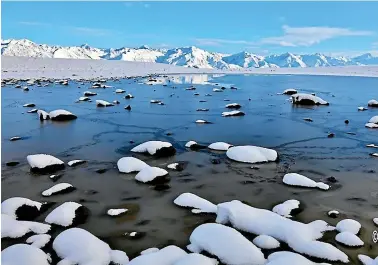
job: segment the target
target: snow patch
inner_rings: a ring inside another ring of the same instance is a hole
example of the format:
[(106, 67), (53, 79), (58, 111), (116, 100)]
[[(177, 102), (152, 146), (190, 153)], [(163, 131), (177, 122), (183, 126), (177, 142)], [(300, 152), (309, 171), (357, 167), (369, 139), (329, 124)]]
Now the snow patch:
[(232, 145), (224, 142), (216, 142), (211, 144), (207, 147), (210, 149), (220, 151), (227, 151), (231, 146), (232, 148)]
[(118, 160), (117, 165), (119, 171), (123, 173), (125, 173), (138, 172), (147, 167), (150, 167), (145, 162), (139, 159), (132, 157), (122, 157), (122, 158)]
[(51, 195), (69, 192), (76, 188), (70, 184), (68, 183), (59, 183), (48, 189), (42, 192), (42, 196), (48, 197), (49, 196), (53, 196)]
[(239, 162), (250, 163), (259, 163), (266, 162), (275, 161), (278, 159), (278, 155), (276, 151), (274, 150), (256, 146), (235, 146), (228, 149), (226, 154), (229, 159), (234, 160)]
[(174, 200), (174, 204), (178, 205), (178, 206), (194, 208), (192, 210), (193, 213), (216, 213), (217, 209), (217, 206), (209, 201), (191, 193), (184, 193), (180, 195)]
[(283, 178), (283, 182), (288, 185), (293, 186), (305, 187), (312, 188), (318, 188), (324, 190), (328, 190), (330, 186), (322, 182), (316, 182), (300, 174), (294, 173), (287, 173)]

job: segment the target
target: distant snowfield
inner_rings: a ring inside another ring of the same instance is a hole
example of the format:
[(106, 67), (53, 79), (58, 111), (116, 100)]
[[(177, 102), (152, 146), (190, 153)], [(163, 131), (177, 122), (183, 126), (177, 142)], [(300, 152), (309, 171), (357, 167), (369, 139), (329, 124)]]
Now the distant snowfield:
[(2, 68), (1, 66), (2, 78), (14, 78), (18, 79), (25, 78), (53, 78), (60, 79), (64, 78), (79, 79), (86, 79), (103, 77), (104, 78), (116, 77), (145, 76), (151, 74), (265, 74), (270, 75), (274, 74), (281, 75), (311, 75), (344, 76), (378, 77), (378, 66), (353, 66), (331, 67), (303, 68), (256, 68), (235, 70), (202, 69), (183, 67), (158, 63), (104, 60), (80, 59), (59, 59), (5, 56), (1, 56)]

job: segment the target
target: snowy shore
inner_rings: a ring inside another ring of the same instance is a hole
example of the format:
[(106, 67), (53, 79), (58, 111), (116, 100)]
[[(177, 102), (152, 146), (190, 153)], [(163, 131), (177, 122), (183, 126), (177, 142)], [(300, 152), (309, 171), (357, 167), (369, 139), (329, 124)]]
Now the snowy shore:
[(189, 68), (156, 63), (117, 61), (74, 59), (60, 59), (1, 56), (2, 68), (2, 78), (14, 78), (18, 79), (27, 78), (39, 78), (43, 77), (60, 79), (64, 78), (79, 79), (100, 78), (139, 76), (145, 76), (151, 74), (266, 74), (289, 75), (316, 75), (339, 76), (349, 76), (378, 77), (378, 66), (357, 66), (306, 68), (254, 68), (243, 70), (227, 70), (205, 69)]

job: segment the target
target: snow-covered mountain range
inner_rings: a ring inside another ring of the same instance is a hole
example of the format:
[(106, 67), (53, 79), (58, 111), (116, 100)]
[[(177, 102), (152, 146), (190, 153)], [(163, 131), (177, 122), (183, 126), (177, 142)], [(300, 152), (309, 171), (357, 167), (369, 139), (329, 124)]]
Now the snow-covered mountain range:
[(202, 68), (225, 69), (260, 68), (309, 67), (320, 67), (335, 66), (358, 65), (378, 65), (378, 58), (369, 53), (354, 57), (333, 57), (318, 53), (301, 55), (289, 53), (277, 55), (262, 56), (246, 52), (240, 52), (232, 55), (206, 51), (193, 46), (180, 48), (168, 49), (154, 49), (147, 46), (143, 46), (136, 48), (129, 48), (125, 47), (114, 49), (95, 48), (85, 44), (80, 46), (64, 47), (60, 46), (40, 45), (26, 39), (14, 40), (16, 39), (1, 40), (1, 55), (6, 56), (20, 56), (33, 57), (56, 58), (87, 59), (121, 60), (128, 61), (155, 62), (187, 67)]

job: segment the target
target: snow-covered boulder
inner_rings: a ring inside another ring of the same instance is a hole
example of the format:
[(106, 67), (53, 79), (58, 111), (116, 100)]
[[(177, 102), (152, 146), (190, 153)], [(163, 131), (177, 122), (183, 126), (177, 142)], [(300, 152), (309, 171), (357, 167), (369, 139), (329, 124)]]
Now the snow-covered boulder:
[(172, 265), (217, 265), (219, 264), (217, 260), (212, 258), (209, 258), (201, 254), (195, 253), (191, 253), (189, 254), (184, 256), (180, 259), (174, 262)]
[(116, 89), (115, 92), (116, 93), (125, 93), (125, 90), (120, 89)]
[(378, 101), (374, 99), (368, 101), (368, 106), (371, 107), (378, 107)]
[(291, 218), (292, 216), (290, 215), (292, 210), (299, 208), (300, 202), (297, 200), (291, 199), (293, 200), (288, 200), (282, 203), (275, 206), (274, 207), (272, 210), (274, 212), (284, 217)]
[(298, 93), (293, 95), (292, 94), (291, 99), (293, 104), (304, 105), (328, 105), (330, 104), (319, 97), (311, 95), (311, 94)]
[(166, 166), (168, 167), (166, 168), (177, 171), (180, 171), (184, 170), (187, 164), (187, 162), (174, 162), (176, 163), (172, 163)]
[(208, 224), (203, 224), (194, 229), (190, 237), (190, 244), (186, 247), (191, 251), (197, 253), (204, 251), (216, 256), (223, 263), (231, 265), (264, 265), (266, 261), (263, 254), (260, 249), (247, 239), (239, 232), (233, 228), (214, 223), (206, 223)]
[(71, 160), (73, 161), (69, 161), (68, 164), (67, 162), (68, 166), (73, 167), (87, 162), (84, 160)]
[(231, 146), (232, 148), (232, 145), (224, 142), (216, 142), (211, 144), (207, 147), (212, 150), (223, 151), (227, 151)]
[(96, 92), (86, 91), (84, 92), (84, 96), (88, 97), (89, 96), (94, 96), (98, 94)]
[(15, 137), (12, 137), (8, 140), (13, 141), (17, 141), (22, 139), (22, 138), (18, 136), (13, 136)]
[(34, 109), (27, 111), (27, 113), (35, 113), (39, 110), (37, 109)]
[(184, 193), (180, 195), (174, 200), (174, 204), (175, 204), (182, 207), (186, 207), (193, 208), (192, 211), (194, 213), (216, 213), (217, 209), (217, 206), (209, 201), (191, 193)]
[(63, 161), (51, 155), (43, 154), (36, 154), (34, 155), (29, 155), (27, 156), (27, 160), (31, 168), (31, 171), (34, 172), (42, 173), (55, 172), (55, 171), (63, 169), (65, 167)]
[(33, 107), (37, 106), (33, 103), (27, 103), (22, 106), (24, 107)]
[(165, 157), (174, 155), (176, 153), (176, 149), (172, 146), (172, 144), (168, 142), (158, 141), (148, 141), (146, 142), (141, 144), (131, 149), (132, 152), (145, 153), (158, 157)]
[(224, 117), (239, 116), (244, 116), (245, 114), (244, 112), (236, 110), (232, 111), (226, 112), (222, 112), (222, 116)]
[(50, 229), (50, 225), (29, 221), (19, 221), (5, 214), (1, 214), (1, 238), (17, 238), (21, 237), (30, 232), (32, 232), (38, 234), (43, 234), (47, 233)]
[(45, 219), (46, 223), (57, 225), (65, 227), (74, 226), (85, 223), (88, 217), (89, 213), (88, 209), (82, 205), (75, 202), (65, 202), (56, 208), (50, 213), (49, 213)]
[(211, 122), (201, 119), (199, 119), (195, 121), (195, 123), (200, 124), (211, 124)]
[(125, 96), (125, 99), (130, 99), (135, 97), (131, 94), (129, 94)]
[(87, 265), (107, 265), (111, 262), (114, 262), (115, 264), (124, 265), (128, 263), (129, 259), (125, 253), (121, 251), (111, 249), (108, 244), (107, 244), (86, 230), (79, 228), (71, 228), (60, 233), (53, 242), (53, 248), (58, 256), (63, 259), (58, 263), (64, 265), (68, 264)]
[(360, 254), (359, 256), (358, 254), (358, 258), (363, 265), (378, 265), (378, 256), (376, 257), (374, 258), (376, 259), (371, 258), (368, 256)]
[(118, 209), (110, 209), (107, 211), (107, 215), (112, 216), (118, 216), (123, 214), (127, 212), (129, 210), (125, 208), (120, 208)]
[(369, 121), (369, 122), (365, 124), (365, 127), (370, 128), (378, 128), (378, 116), (373, 116)]
[(359, 237), (354, 234), (350, 232), (342, 232), (338, 234), (337, 234), (335, 238), (336, 241), (350, 247), (359, 247), (364, 245), (364, 243)]
[(145, 183), (150, 182), (155, 181), (153, 182), (158, 182), (163, 179), (163, 181), (168, 174), (168, 172), (164, 169), (163, 169), (156, 167), (144, 167), (135, 177), (136, 180)]
[(240, 109), (241, 107), (241, 105), (237, 103), (230, 103), (232, 104), (228, 104), (224, 107), (231, 109)]
[(234, 228), (257, 235), (269, 235), (280, 241), (287, 243), (294, 251), (314, 257), (325, 259), (332, 261), (340, 261), (346, 263), (349, 261), (347, 255), (335, 247), (328, 243), (316, 241), (322, 237), (324, 232), (336, 229), (328, 225), (325, 221), (319, 220), (306, 224), (286, 218), (268, 210), (252, 207), (235, 200), (234, 201), (218, 204), (216, 222), (223, 224), (231, 223)]
[(268, 256), (268, 261), (265, 265), (330, 265), (332, 264), (326, 263), (316, 263), (299, 254), (291, 252), (285, 251), (280, 251), (278, 252), (272, 253), (272, 254)]
[(223, 92), (223, 90), (218, 88), (213, 88), (213, 92)]
[(6, 214), (10, 216), (15, 219), (22, 220), (34, 220), (37, 216), (41, 214), (43, 210), (42, 208), (43, 204), (42, 203), (25, 198), (21, 197), (13, 197), (3, 201), (1, 204), (1, 212), (2, 214)]
[(50, 118), (49, 112), (48, 114), (46, 111), (42, 110), (38, 110), (37, 112), (38, 116), (41, 121), (45, 120), (49, 120)]
[(108, 107), (113, 106), (115, 105), (111, 103), (104, 100), (96, 100), (96, 106), (99, 107)]
[(145, 162), (139, 159), (132, 157), (122, 157), (122, 158), (118, 160), (117, 165), (118, 169), (121, 173), (125, 173), (138, 172), (145, 168), (150, 166), (145, 163)]
[(272, 237), (267, 235), (260, 235), (256, 237), (255, 237), (253, 241), (254, 244), (258, 247), (262, 249), (274, 249), (280, 247), (280, 245), (279, 241)]
[(286, 95), (293, 95), (298, 93), (299, 92), (295, 89), (287, 89), (283, 91), (283, 94)]
[(335, 210), (330, 210), (332, 211), (328, 211), (327, 215), (332, 218), (337, 218), (338, 214), (339, 216), (339, 211)]
[(316, 182), (300, 174), (294, 173), (287, 173), (283, 178), (283, 182), (288, 185), (293, 186), (303, 187), (312, 188), (318, 188), (324, 190), (328, 190), (330, 186), (322, 182)]
[(42, 192), (42, 196), (46, 197), (58, 194), (63, 194), (68, 193), (76, 189), (74, 186), (68, 183), (59, 183), (46, 190)]
[(276, 161), (278, 160), (278, 155), (276, 151), (274, 150), (256, 146), (233, 146), (228, 149), (226, 153), (227, 157), (232, 160), (240, 162), (249, 163), (258, 163)]
[(378, 226), (378, 218), (373, 218), (373, 220), (374, 224)]
[(9, 247), (5, 249), (1, 252), (1, 264), (6, 265), (49, 265), (52, 259), (47, 254), (37, 247), (25, 244), (17, 244)]
[(65, 121), (77, 119), (77, 116), (70, 112), (66, 110), (60, 109), (59, 110), (55, 110), (50, 112), (49, 115), (51, 120), (56, 121)]
[(26, 239), (26, 243), (30, 244), (35, 247), (39, 248), (43, 248), (50, 242), (51, 238), (51, 236), (47, 234), (42, 234), (38, 235), (34, 235)]
[(160, 100), (153, 100), (155, 99), (149, 101), (151, 102), (149, 103), (156, 104), (163, 102)]
[(357, 221), (352, 219), (345, 219), (340, 221), (339, 221), (336, 226), (336, 229), (340, 232), (349, 232), (355, 234), (355, 235), (358, 234), (361, 228), (361, 224)]
[(358, 111), (365, 111), (368, 109), (362, 106), (360, 106), (359, 108), (358, 106)]
[(159, 250), (151, 253), (142, 255), (135, 258), (131, 260), (128, 264), (129, 265), (172, 265), (177, 261), (182, 258), (188, 255), (185, 251), (180, 248), (176, 246), (170, 245)]
[(91, 99), (89, 97), (85, 96), (81, 97), (79, 97), (78, 101), (90, 101)]

